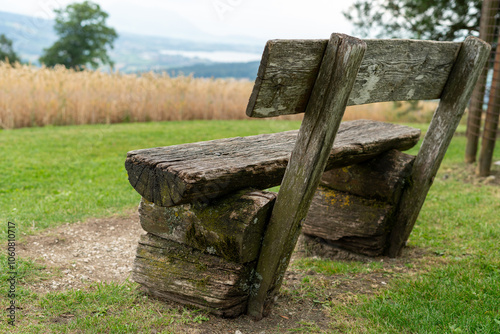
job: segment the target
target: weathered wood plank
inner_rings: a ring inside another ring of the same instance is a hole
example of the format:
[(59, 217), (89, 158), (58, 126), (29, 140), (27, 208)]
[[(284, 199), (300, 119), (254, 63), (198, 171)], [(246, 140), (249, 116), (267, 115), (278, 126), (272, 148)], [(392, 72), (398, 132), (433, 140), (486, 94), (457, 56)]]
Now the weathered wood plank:
[[(347, 105), (356, 105), (376, 102), (406, 100), (426, 100), (439, 98), (462, 43), (409, 40), (365, 40), (367, 49)], [(247, 115), (251, 117), (269, 117), (304, 112), (320, 66), (327, 40), (271, 40), (266, 45), (256, 81), (247, 109)]]
[(142, 285), (148, 293), (157, 297), (208, 310), (215, 314), (228, 317), (236, 317), (245, 311), (251, 282), (251, 272), (254, 267), (254, 263), (238, 264), (227, 261), (219, 257), (205, 254), (188, 246), (147, 234), (140, 239), (132, 275), (133, 280)]
[(321, 238), (336, 246), (361, 254), (372, 256), (377, 256), (382, 254), (385, 248), (394, 206), (386, 202), (372, 199), (368, 199), (348, 193), (324, 187), (320, 185), (315, 193), (308, 213), (303, 225), (302, 232), (307, 235)]
[[(256, 79), (247, 109), (247, 115), (253, 117), (269, 114), (271, 116), (304, 112), (319, 70), (319, 66), (323, 57), (327, 40), (295, 40), (291, 41), (271, 40), (266, 43)], [(258, 112), (254, 115), (252, 106), (259, 106)], [(288, 104), (292, 99), (296, 104)], [(294, 112), (289, 112), (292, 107)]]
[(305, 254), (309, 257), (317, 257), (334, 260), (348, 261), (371, 262), (373, 261), (373, 256), (368, 256), (353, 252), (337, 246), (328, 242), (328, 241), (318, 237), (310, 236), (301, 233), (297, 243), (296, 252), (301, 252)]
[[(324, 250), (330, 247), (334, 247), (369, 256), (377, 256), (382, 255), (386, 248), (388, 234), (393, 223), (393, 214), (399, 203), (402, 190), (411, 170), (415, 157), (395, 150), (391, 150), (363, 163), (331, 170), (324, 173), (321, 180), (304, 223), (302, 232), (312, 237), (319, 237), (323, 244), (320, 248)], [(309, 248), (311, 248), (312, 241), (309, 239)]]
[(410, 234), (431, 185), (469, 100), (476, 82), (485, 64), (491, 49), (490, 45), (479, 39), (469, 36), (464, 42), (461, 48), (455, 64), (451, 72), (443, 92), (440, 103), (435, 113), (416, 159), (413, 165), (410, 183), (403, 191), (400, 208), (396, 217), (396, 224), (391, 232), (388, 256), (395, 257), (399, 255)]
[(157, 236), (187, 245), (210, 254), (215, 255), (236, 263), (244, 263), (256, 260), (260, 250), (261, 240), (276, 197), (276, 193), (261, 191), (244, 190), (233, 194), (219, 198), (208, 205), (203, 203), (194, 203), (165, 208), (143, 199), (139, 207), (140, 221), (144, 230)]
[(324, 55), (316, 82), (307, 106), (304, 119), (288, 165), (280, 189), (263, 242), (256, 270), (258, 289), (250, 295), (248, 306), (248, 314), (258, 319), (262, 318), (266, 306), (271, 304), (281, 285), (283, 277), (299, 235), (302, 222), (306, 215), (316, 188), (327, 163), (335, 137), (339, 128), (344, 111), (367, 45), (361, 40), (349, 36), (338, 34), (332, 34)]
[[(129, 152), (125, 164), (131, 185), (144, 198), (160, 206), (172, 206), (195, 201), (208, 202), (222, 195), (246, 188), (266, 189), (280, 184), (297, 137), (297, 130), (279, 133), (245, 137), (240, 137), (140, 150)], [(342, 123), (330, 154), (326, 169), (345, 166), (364, 161), (390, 149), (407, 150), (417, 143), (420, 136), (420, 130), (404, 126), (375, 121), (359, 120)]]
[(322, 176), (320, 184), (330, 188), (366, 198), (371, 198), (390, 203), (395, 204), (399, 201), (404, 184), (411, 170), (411, 167), (415, 157), (401, 152), (397, 150), (391, 150), (365, 162), (341, 168), (336, 168), (325, 172)]

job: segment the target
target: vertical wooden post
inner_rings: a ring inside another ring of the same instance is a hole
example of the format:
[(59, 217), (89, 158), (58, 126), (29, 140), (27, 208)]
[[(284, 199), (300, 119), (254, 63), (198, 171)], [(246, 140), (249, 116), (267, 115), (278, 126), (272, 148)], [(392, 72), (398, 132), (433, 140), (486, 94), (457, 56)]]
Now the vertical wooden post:
[(468, 37), (463, 43), (442, 94), (440, 103), (435, 113), (414, 164), (412, 170), (410, 182), (403, 192), (399, 207), (399, 211), (396, 216), (396, 224), (391, 233), (388, 254), (391, 258), (399, 255), (412, 230), (424, 201), (435, 176), (472, 93), (475, 84), (488, 58), (491, 46), (483, 41), (473, 37)]
[(262, 319), (265, 306), (270, 305), (275, 295), (279, 290), (285, 272), (315, 191), (325, 167), (329, 153), (339, 126), (360, 66), (366, 47), (365, 42), (346, 35), (332, 34), (325, 51), (320, 69), (305, 114), (298, 137), (283, 179), (276, 203), (271, 216), (269, 225), (265, 234), (256, 270), (256, 290), (250, 294), (248, 308), (248, 314), (257, 319)]
[(487, 176), (490, 174), (493, 156), (498, 128), (500, 112), (500, 47), (497, 45), (494, 62), (493, 75), (490, 92), (486, 117), (484, 124), (483, 136), (482, 136), (480, 156), (478, 162), (477, 174), (480, 176)]
[[(474, 89), (469, 109), (469, 113), (467, 123), (467, 141), (465, 153), (465, 163), (472, 163), (476, 161), (477, 151), (480, 133), (481, 121), (486, 84), (488, 69), (486, 65)], [(480, 38), (490, 44), (493, 42), (495, 29), (495, 16), (497, 13), (499, 6), (499, 0), (484, 0), (482, 5), (480, 29)]]

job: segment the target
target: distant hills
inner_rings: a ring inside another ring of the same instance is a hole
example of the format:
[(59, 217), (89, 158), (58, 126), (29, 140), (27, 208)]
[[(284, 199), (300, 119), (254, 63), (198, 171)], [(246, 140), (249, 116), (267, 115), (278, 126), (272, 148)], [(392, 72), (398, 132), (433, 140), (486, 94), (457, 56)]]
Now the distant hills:
[[(115, 47), (109, 53), (115, 63), (115, 67), (122, 72), (127, 73), (153, 71), (165, 71), (171, 74), (192, 74), (196, 77), (212, 77), (219, 78), (224, 77), (247, 78), (253, 80), (256, 76), (259, 58), (264, 46), (250, 43), (226, 43), (195, 41), (186, 39), (139, 35), (118, 31), (119, 37), (115, 42)], [(52, 45), (58, 39), (53, 30), (53, 21), (45, 19), (0, 11), (0, 34), (4, 34), (14, 41), (14, 48), (24, 61), (39, 65), (38, 60), (44, 49)], [(224, 53), (235, 56), (234, 61), (226, 59), (218, 60), (216, 55)], [(250, 61), (241, 61), (239, 54), (244, 58), (251, 58)]]

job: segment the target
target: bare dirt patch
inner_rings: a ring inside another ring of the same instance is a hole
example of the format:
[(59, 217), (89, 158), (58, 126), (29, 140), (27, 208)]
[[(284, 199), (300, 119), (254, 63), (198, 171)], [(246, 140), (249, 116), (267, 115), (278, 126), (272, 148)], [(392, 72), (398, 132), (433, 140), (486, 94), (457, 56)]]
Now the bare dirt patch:
[(30, 258), (45, 266), (47, 271), (52, 278), (34, 283), (30, 288), (36, 292), (42, 293), (72, 289), (81, 289), (91, 283), (100, 282), (124, 282), (130, 275), (139, 237), (144, 232), (139, 223), (138, 213), (131, 212), (125, 216), (116, 216), (105, 218), (91, 219), (81, 223), (68, 224), (44, 231), (38, 235), (26, 237), (24, 241), (19, 245), (19, 256), (23, 258)]
[[(268, 316), (257, 323), (245, 315), (235, 319), (225, 319), (210, 315), (210, 320), (199, 324), (185, 325), (185, 333), (281, 333), (291, 330), (311, 333), (337, 331), (328, 304), (342, 304), (351, 302), (356, 295), (371, 295), (379, 292), (387, 287), (390, 280), (403, 272), (408, 273), (409, 269), (403, 264), (430, 255), (418, 249), (408, 249), (402, 258), (396, 260), (385, 258), (352, 258), (347, 254), (337, 254), (337, 259), (343, 260), (372, 261), (382, 262), (384, 269), (376, 272), (347, 275), (323, 275), (310, 270), (299, 270), (293, 267), (293, 262), (308, 255), (299, 243), (284, 281), (281, 294)], [(130, 277), (137, 244), (140, 235), (145, 233), (140, 226), (138, 214), (134, 211), (122, 216), (115, 216), (106, 218), (90, 219), (85, 222), (63, 225), (26, 238), (19, 246), (19, 255), (24, 258), (30, 258), (45, 266), (46, 279), (40, 280), (30, 285), (31, 289), (38, 293), (76, 289), (84, 289), (94, 282), (123, 282)], [(65, 323), (74, 319), (62, 316), (53, 321)], [(168, 307), (179, 308), (176, 304), (167, 302)]]

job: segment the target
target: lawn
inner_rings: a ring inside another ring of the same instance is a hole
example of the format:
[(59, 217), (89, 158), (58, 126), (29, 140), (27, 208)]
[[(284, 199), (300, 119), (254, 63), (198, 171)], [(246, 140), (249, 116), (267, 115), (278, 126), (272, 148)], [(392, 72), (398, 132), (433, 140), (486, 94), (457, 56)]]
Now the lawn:
[[(299, 275), (299, 280), (288, 279), (282, 290), (282, 298), (291, 309), (299, 304), (314, 307), (324, 317), (323, 321), (313, 319), (296, 321), (291, 328), (268, 327), (266, 333), (296, 332), (407, 333), (500, 333), (500, 187), (469, 176), (472, 170), (462, 163), (466, 138), (459, 136), (454, 138), (429, 194), (410, 239), (405, 258), (398, 260), (380, 258), (368, 263), (334, 261), (303, 257), (292, 264), (290, 271)], [(33, 128), (0, 131), (0, 151), (3, 161), (0, 165), (0, 223), (4, 226), (0, 233), (1, 242), (7, 244), (7, 222), (16, 223), (18, 241), (49, 228), (90, 218), (122, 214), (136, 207), (140, 198), (128, 183), (124, 163), (127, 151), (142, 148), (161, 146), (219, 138), (275, 132), (299, 128), (299, 121), (198, 121)], [(93, 285), (84, 290), (42, 294), (33, 292), (29, 287), (33, 281), (50, 278), (51, 274), (45, 268), (29, 259), (18, 259), (17, 321), (16, 332), (21, 333), (177, 333), (192, 327), (202, 330), (223, 320), (196, 310), (177, 308), (144, 297), (137, 289), (135, 283)], [(1, 254), (0, 299), (4, 310), (8, 304), (7, 252)], [(354, 286), (367, 277), (380, 277), (384, 284), (368, 291), (357, 289), (342, 290), (342, 286)], [(2, 314), (0, 332), (12, 332)], [(500, 160), (500, 150), (496, 149), (495, 161)], [(67, 319), (57, 323), (52, 319)]]

